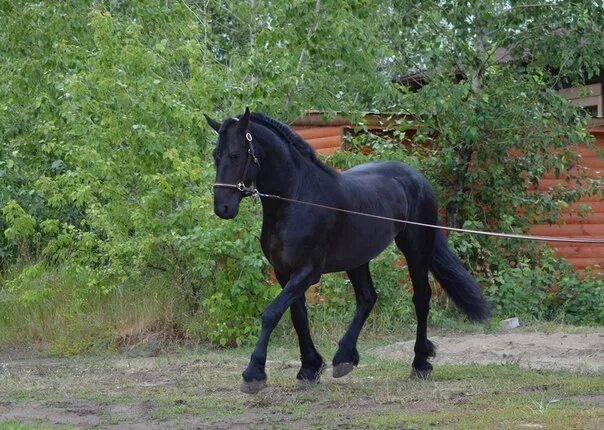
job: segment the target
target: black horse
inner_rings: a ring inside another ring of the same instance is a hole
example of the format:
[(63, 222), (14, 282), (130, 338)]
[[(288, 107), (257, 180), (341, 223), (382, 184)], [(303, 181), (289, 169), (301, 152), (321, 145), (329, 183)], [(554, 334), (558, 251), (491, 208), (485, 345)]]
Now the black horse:
[[(427, 339), (427, 321), (431, 292), (428, 276), (430, 270), (455, 304), (473, 320), (486, 320), (491, 313), (478, 285), (449, 247), (446, 238), (440, 230), (355, 215), (276, 199), (262, 198), (263, 222), (261, 237), (262, 250), (274, 269), (282, 290), (262, 314), (262, 331), (247, 368), (243, 373), (242, 391), (253, 394), (264, 387), (267, 379), (265, 366), (269, 336), (289, 306), (293, 324), (299, 339), (301, 367), (296, 377), (302, 381), (317, 382), (326, 364), (311, 340), (304, 292), (325, 273), (346, 271), (355, 291), (357, 308), (351, 324), (339, 343), (339, 347), (333, 359), (333, 377), (341, 377), (352, 371), (359, 361), (357, 338), (377, 298), (369, 270), (369, 262), (386, 248), (393, 240), (406, 258), (414, 289), (413, 298), (417, 319), (417, 330), (412, 375), (425, 378), (433, 369), (427, 358), (434, 356), (436, 347)], [(287, 126), (263, 114), (250, 113), (248, 108), (242, 116), (228, 119), (221, 124), (206, 116), (208, 123), (219, 135), (214, 155), (217, 174), (214, 195), (214, 211), (220, 218), (231, 219), (237, 215), (241, 199), (252, 191), (254, 183), (260, 192), (355, 211), (430, 224), (438, 224), (437, 202), (431, 187), (423, 175), (401, 162), (374, 162), (361, 165), (340, 173), (322, 163), (308, 144)]]

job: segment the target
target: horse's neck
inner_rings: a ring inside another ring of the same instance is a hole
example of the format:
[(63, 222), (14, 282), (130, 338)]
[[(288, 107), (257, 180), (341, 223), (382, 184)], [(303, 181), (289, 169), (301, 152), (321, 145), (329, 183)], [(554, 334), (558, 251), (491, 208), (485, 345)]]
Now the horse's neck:
[(261, 193), (274, 194), (284, 197), (289, 197), (297, 182), (299, 173), (296, 165), (288, 148), (280, 146), (274, 142), (263, 143), (265, 146), (266, 157), (261, 161), (260, 170), (256, 179), (256, 185)]
[[(312, 193), (312, 184), (316, 184), (321, 176), (326, 176), (325, 180), (332, 180), (322, 169), (312, 162), (303, 158), (304, 156), (293, 151), (288, 148), (289, 143), (273, 140), (269, 142), (262, 142), (266, 147), (267, 154), (266, 159), (261, 162), (260, 172), (257, 177), (256, 182), (257, 187), (260, 192), (277, 195), (290, 198), (301, 190), (305, 190)], [(314, 179), (309, 181), (309, 177)]]

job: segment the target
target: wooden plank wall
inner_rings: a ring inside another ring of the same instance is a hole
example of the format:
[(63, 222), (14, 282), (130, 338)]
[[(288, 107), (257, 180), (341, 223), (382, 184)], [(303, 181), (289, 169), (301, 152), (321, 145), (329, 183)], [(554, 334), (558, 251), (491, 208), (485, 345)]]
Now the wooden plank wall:
[[(533, 226), (530, 232), (537, 235), (599, 238), (604, 239), (604, 203), (599, 195), (584, 198), (579, 202), (573, 204), (563, 216), (561, 223), (556, 225), (542, 224)], [(334, 121), (325, 125), (318, 125), (319, 120), (309, 117), (308, 122), (300, 121), (291, 127), (314, 147), (319, 154), (328, 155), (340, 150), (342, 145), (344, 129), (351, 126), (345, 121)], [(551, 243), (557, 255), (566, 259), (578, 270), (582, 271), (589, 267), (597, 273), (604, 274), (604, 245), (561, 243)], [(596, 152), (590, 149), (585, 144), (577, 148), (582, 157), (581, 165), (585, 167), (589, 176), (593, 178), (604, 178), (604, 159), (598, 156)], [(565, 184), (564, 180), (548, 173), (539, 185), (538, 189), (544, 191), (561, 184)], [(588, 130), (595, 136), (597, 146), (604, 151), (604, 125), (599, 127), (593, 127)], [(579, 215), (578, 210), (582, 205), (586, 205), (592, 210), (585, 218)], [(373, 126), (370, 128), (380, 128), (379, 124)]]
[(344, 127), (339, 125), (334, 126), (296, 126), (292, 127), (295, 131), (309, 143), (319, 154), (328, 155), (339, 150), (342, 145)]
[[(604, 239), (604, 203), (599, 194), (584, 198), (573, 204), (563, 215), (561, 223), (556, 225), (540, 224), (532, 227), (531, 233), (546, 236), (566, 236)], [(604, 245), (594, 244), (550, 243), (557, 255), (566, 259), (578, 270), (582, 271), (589, 267), (596, 273), (604, 276)], [(581, 145), (578, 150), (582, 157), (580, 165), (587, 169), (588, 177), (604, 179), (604, 158), (598, 156), (597, 152), (590, 149), (585, 145)], [(544, 191), (561, 184), (566, 185), (564, 178), (557, 179), (551, 174), (547, 174), (540, 183), (538, 189)], [(595, 127), (588, 129), (596, 139), (596, 146), (604, 151), (604, 127)], [(581, 206), (588, 206), (592, 211), (585, 217), (580, 216), (578, 212)]]

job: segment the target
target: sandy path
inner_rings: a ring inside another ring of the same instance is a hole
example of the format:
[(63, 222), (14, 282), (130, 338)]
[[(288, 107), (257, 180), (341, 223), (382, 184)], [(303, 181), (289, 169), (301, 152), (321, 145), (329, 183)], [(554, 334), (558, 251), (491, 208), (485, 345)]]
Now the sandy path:
[[(523, 367), (546, 369), (562, 369), (583, 372), (604, 372), (604, 329), (597, 328), (590, 332), (577, 334), (561, 333), (546, 334), (542, 333), (529, 333), (513, 331), (500, 334), (476, 334), (451, 337), (441, 337), (437, 336), (429, 338), (437, 345), (437, 354), (432, 363), (444, 363), (455, 364), (472, 363), (487, 364), (491, 363), (504, 364), (515, 363)], [(405, 341), (378, 348), (372, 351), (377, 355), (388, 358), (405, 358), (412, 357), (414, 341)]]

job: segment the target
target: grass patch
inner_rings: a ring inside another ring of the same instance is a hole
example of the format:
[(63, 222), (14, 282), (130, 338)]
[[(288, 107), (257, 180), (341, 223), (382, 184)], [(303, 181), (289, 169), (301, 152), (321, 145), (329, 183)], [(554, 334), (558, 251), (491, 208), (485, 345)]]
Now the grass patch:
[(0, 292), (0, 347), (26, 347), (39, 344), (54, 356), (70, 356), (86, 352), (115, 351), (121, 347), (130, 347), (148, 343), (152, 345), (162, 340), (183, 337), (181, 332), (187, 312), (185, 296), (167, 275), (151, 277), (143, 284), (121, 288), (105, 293), (98, 291), (85, 291), (88, 280), (85, 275), (73, 273), (67, 270), (37, 270), (34, 266), (19, 275), (19, 283), (4, 279)]
[(417, 428), (468, 429), (508, 429), (512, 428), (565, 429), (597, 429), (601, 425), (603, 414), (591, 410), (562, 403), (554, 405), (549, 405), (528, 399), (517, 398), (494, 407), (485, 408), (481, 405), (472, 405), (467, 408), (476, 407), (478, 410), (447, 411), (435, 411), (415, 413), (390, 412), (376, 416), (371, 414), (363, 418), (359, 422), (360, 427), (388, 429)]
[(75, 427), (59, 426), (49, 426), (41, 424), (32, 424), (19, 421), (7, 421), (3, 422), (0, 422), (0, 430), (51, 430), (59, 430), (63, 429), (65, 430), (74, 428)]
[[(66, 267), (51, 269), (38, 263), (22, 269), (4, 273), (0, 281), (0, 348), (28, 348), (33, 346), (54, 356), (71, 356), (87, 352), (96, 353), (126, 349), (153, 350), (171, 340), (205, 341), (203, 326), (203, 307), (193, 312), (189, 291), (169, 274), (150, 272), (143, 280), (106, 292), (88, 285), (92, 279), (84, 272), (77, 272)], [(332, 285), (336, 279), (339, 290), (334, 290), (332, 303), (310, 305), (309, 315), (315, 335), (337, 343), (354, 315), (355, 301), (352, 288), (334, 275), (326, 278), (326, 285)], [(414, 336), (415, 325), (410, 295), (401, 287), (395, 298), (383, 297), (367, 322), (363, 334), (367, 339)], [(446, 303), (435, 304), (431, 313), (431, 324), (448, 331), (467, 332), (488, 330), (490, 326), (469, 324)], [(275, 331), (274, 338), (284, 340), (291, 338), (292, 329), (288, 311)], [(256, 330), (247, 340), (253, 341)], [(396, 278), (407, 276), (403, 273)]]
[(574, 396), (581, 393), (587, 400), (591, 397), (599, 399), (604, 394), (604, 375), (589, 375), (581, 376), (559, 371), (540, 371), (523, 369), (513, 365), (461, 366), (443, 365), (436, 367), (432, 379), (428, 381), (404, 381), (408, 368), (401, 369), (400, 362), (376, 360), (358, 371), (358, 376), (378, 383), (372, 386), (364, 385), (362, 389), (365, 395), (375, 394), (376, 385), (382, 387), (382, 397), (385, 402), (399, 403), (401, 408), (387, 411), (369, 412), (360, 419), (359, 427), (378, 428), (456, 428), (460, 429), (499, 428), (503, 429), (514, 428), (598, 428), (604, 415), (602, 409), (588, 405), (583, 400), (578, 402)]
[[(274, 343), (269, 352), (269, 387), (258, 395), (250, 396), (239, 392), (240, 375), (248, 359), (249, 349), (218, 350), (202, 346), (182, 349), (175, 348), (168, 354), (152, 357), (109, 354), (68, 359), (28, 359), (27, 365), (13, 365), (3, 376), (0, 403), (40, 414), (50, 407), (59, 412), (55, 421), (70, 426), (74, 411), (96, 415), (101, 427), (115, 423), (143, 423), (147, 426), (190, 427), (235, 426), (243, 422), (248, 426), (286, 428), (448, 428), (455, 429), (478, 428), (572, 428), (599, 429), (603, 418), (604, 374), (579, 374), (563, 371), (542, 371), (526, 369), (513, 365), (436, 365), (432, 379), (420, 381), (408, 378), (410, 360), (385, 359), (368, 352), (363, 355), (361, 364), (350, 376), (334, 380), (327, 370), (318, 386), (308, 390), (298, 390), (295, 378), (299, 365), (294, 339)], [(324, 339), (318, 347), (330, 358), (336, 347)], [(364, 342), (360, 348), (369, 352), (369, 342)]]
[[(51, 269), (39, 263), (0, 274), (0, 348), (33, 348), (54, 356), (71, 356), (84, 353), (102, 353), (128, 350), (136, 354), (154, 355), (177, 342), (205, 342), (208, 336), (203, 305), (196, 309), (191, 302), (191, 290), (169, 273), (151, 271), (142, 278), (104, 293), (96, 286), (90, 288), (91, 277), (84, 272), (71, 270), (67, 267)], [(406, 270), (386, 264), (396, 256), (389, 251), (376, 267), (383, 288), (376, 307), (365, 324), (361, 337), (366, 343), (385, 342), (414, 338), (416, 325)], [(355, 308), (354, 291), (339, 273), (324, 277), (317, 294), (328, 294), (329, 302), (309, 305), (309, 314), (313, 336), (322, 340), (331, 352), (351, 322)], [(498, 320), (494, 319), (485, 324), (470, 323), (457, 311), (437, 287), (429, 318), (430, 334), (493, 333), (499, 330)], [(297, 349), (288, 311), (271, 337), (278, 342), (287, 342)], [(570, 333), (579, 332), (586, 329), (545, 321), (531, 321), (536, 330), (551, 332), (561, 329)], [(249, 344), (253, 343), (259, 330), (252, 328), (244, 340)]]

